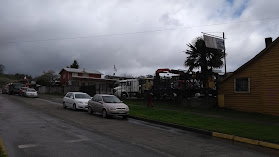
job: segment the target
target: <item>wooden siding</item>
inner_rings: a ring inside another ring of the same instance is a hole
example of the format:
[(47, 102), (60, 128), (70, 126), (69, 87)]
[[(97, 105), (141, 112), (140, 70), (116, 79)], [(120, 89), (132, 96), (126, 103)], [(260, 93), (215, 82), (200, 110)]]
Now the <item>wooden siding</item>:
[[(272, 48), (266, 51), (263, 55), (256, 59), (244, 68), (239, 71), (235, 73), (227, 80), (220, 84), (219, 89), (219, 94), (224, 94), (224, 106), (230, 108), (243, 111), (250, 112), (257, 112), (266, 114), (279, 115), (279, 43), (277, 42)], [(242, 77), (246, 77), (250, 78), (250, 93), (234, 93), (234, 79)]]

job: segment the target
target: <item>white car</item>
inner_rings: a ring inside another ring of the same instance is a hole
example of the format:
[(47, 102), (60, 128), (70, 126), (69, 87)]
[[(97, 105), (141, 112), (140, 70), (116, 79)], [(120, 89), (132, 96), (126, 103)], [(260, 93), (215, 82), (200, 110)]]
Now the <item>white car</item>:
[(38, 92), (33, 88), (27, 88), (25, 92), (24, 96), (29, 97), (38, 97)]
[(79, 92), (69, 92), (64, 96), (63, 101), (63, 108), (67, 108), (68, 107), (74, 109), (72, 110), (83, 109), (87, 109), (88, 102), (91, 98), (87, 93)]

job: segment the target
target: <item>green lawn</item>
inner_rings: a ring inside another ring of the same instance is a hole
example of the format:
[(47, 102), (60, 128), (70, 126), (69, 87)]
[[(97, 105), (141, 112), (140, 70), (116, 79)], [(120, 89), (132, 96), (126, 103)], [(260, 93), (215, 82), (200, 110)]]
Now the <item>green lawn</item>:
[(173, 105), (170, 103), (154, 102), (155, 108), (145, 107), (145, 102), (143, 101), (125, 100), (125, 103), (129, 105), (130, 109), (130, 115), (139, 117), (171, 123), (186, 126), (197, 128), (205, 130), (213, 131), (230, 134), (238, 136), (250, 138), (258, 140), (266, 141), (270, 142), (279, 143), (279, 117), (272, 116), (253, 113), (248, 113), (216, 108), (212, 109), (197, 109), (189, 108), (177, 105)]
[(7, 157), (7, 156), (3, 154), (1, 147), (0, 148), (0, 157)]

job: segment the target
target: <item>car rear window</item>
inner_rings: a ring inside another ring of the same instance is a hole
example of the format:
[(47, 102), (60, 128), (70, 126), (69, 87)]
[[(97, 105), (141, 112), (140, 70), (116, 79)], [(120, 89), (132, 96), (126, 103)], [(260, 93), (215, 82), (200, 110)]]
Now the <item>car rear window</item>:
[(26, 91), (32, 92), (36, 92), (36, 90), (34, 89), (29, 89)]
[(75, 94), (75, 98), (80, 99), (90, 99), (90, 96), (87, 94)]
[(120, 103), (121, 102), (117, 97), (113, 96), (102, 96), (104, 102), (107, 103)]

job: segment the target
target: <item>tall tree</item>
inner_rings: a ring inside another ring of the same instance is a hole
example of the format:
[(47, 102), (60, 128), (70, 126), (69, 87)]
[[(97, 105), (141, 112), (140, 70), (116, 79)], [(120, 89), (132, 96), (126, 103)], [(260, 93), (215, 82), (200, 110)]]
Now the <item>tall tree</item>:
[(3, 74), (5, 70), (5, 66), (1, 64), (0, 65), (0, 74)]
[(188, 56), (184, 63), (184, 66), (189, 67), (189, 71), (192, 71), (193, 69), (200, 68), (201, 70), (203, 85), (203, 87), (207, 87), (207, 82), (208, 76), (212, 74), (213, 67), (214, 68), (220, 68), (223, 66), (223, 62), (224, 54), (221, 50), (209, 48), (206, 47), (204, 40), (202, 37), (198, 37), (192, 43), (187, 44), (188, 48), (190, 48), (183, 52), (185, 52)]
[(56, 82), (59, 78), (59, 77), (54, 71), (50, 70), (46, 72), (44, 71), (42, 75), (36, 78), (37, 82), (37, 84), (38, 84), (46, 86), (51, 86), (55, 84), (55, 80)]
[(78, 69), (79, 67), (79, 65), (77, 61), (75, 59), (73, 63), (72, 64), (71, 66), (70, 64), (70, 68), (73, 68)]

